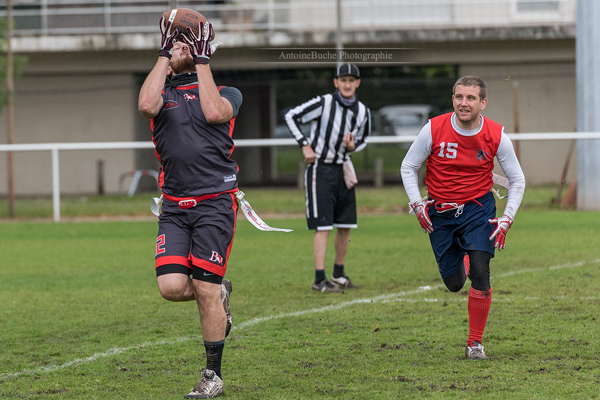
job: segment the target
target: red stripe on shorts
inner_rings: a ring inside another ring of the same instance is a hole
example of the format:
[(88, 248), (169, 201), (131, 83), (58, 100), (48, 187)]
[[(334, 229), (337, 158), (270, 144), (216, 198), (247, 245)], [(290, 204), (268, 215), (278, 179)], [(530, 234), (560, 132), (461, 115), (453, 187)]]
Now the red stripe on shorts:
[(176, 264), (183, 265), (189, 268), (192, 268), (192, 264), (188, 258), (189, 257), (177, 256), (163, 256), (155, 259), (155, 268), (157, 268), (164, 265), (172, 264)]

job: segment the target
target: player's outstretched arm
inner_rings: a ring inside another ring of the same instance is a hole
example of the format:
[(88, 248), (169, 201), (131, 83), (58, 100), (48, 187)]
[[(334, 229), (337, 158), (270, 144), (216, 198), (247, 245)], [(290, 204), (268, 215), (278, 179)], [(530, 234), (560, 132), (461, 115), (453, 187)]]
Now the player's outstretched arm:
[(146, 79), (140, 91), (138, 102), (138, 110), (143, 116), (149, 119), (157, 115), (163, 104), (163, 100), (161, 95), (167, 73), (175, 39), (179, 33), (177, 29), (170, 33), (172, 23), (161, 16), (159, 24), (161, 35), (161, 48), (158, 53), (159, 57), (154, 67)]
[(215, 83), (209, 66), (210, 58), (222, 44), (221, 42), (211, 43), (210, 38), (214, 36), (212, 24), (208, 22), (203, 23), (201, 22), (199, 28), (199, 38), (195, 35), (191, 28), (187, 27), (187, 36), (183, 36), (183, 40), (187, 43), (193, 56), (199, 83), (199, 97), (203, 112), (206, 118), (207, 122), (214, 124), (223, 123), (227, 122), (233, 118), (233, 108), (227, 99), (221, 97)]
[(169, 65), (169, 58), (159, 57), (154, 67), (145, 80), (140, 91), (138, 99), (138, 110), (146, 118), (150, 119), (156, 116), (162, 107), (163, 103), (162, 92), (165, 82)]

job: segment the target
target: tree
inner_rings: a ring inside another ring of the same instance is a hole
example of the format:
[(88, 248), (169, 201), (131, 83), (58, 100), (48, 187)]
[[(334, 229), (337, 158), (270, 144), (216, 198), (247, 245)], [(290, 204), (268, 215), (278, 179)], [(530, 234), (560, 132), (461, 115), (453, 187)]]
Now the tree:
[[(7, 84), (0, 87), (0, 112), (4, 105), (8, 105), (7, 126), (7, 131), (6, 144), (12, 144), (13, 140), (14, 110), (14, 78), (19, 72), (26, 61), (25, 57), (19, 56), (15, 57), (11, 47), (12, 27), (12, 1), (7, 1), (7, 9), (8, 25), (5, 20), (0, 20), (0, 48), (2, 52), (7, 54), (6, 57), (0, 55), (0, 79)], [(14, 218), (14, 197), (13, 156), (10, 150), (7, 155), (8, 159), (8, 165), (7, 169), (8, 179), (8, 196), (9, 216)], [(7, 24), (9, 28), (6, 28)]]
[[(8, 99), (8, 95), (6, 87), (7, 78), (6, 74), (7, 70), (7, 58), (6, 54), (7, 50), (6, 35), (6, 21), (3, 17), (0, 21), (0, 82), (2, 82), (0, 86), (0, 111), (6, 106)], [(13, 55), (13, 61), (14, 75), (18, 76), (27, 63), (27, 57), (20, 55)]]

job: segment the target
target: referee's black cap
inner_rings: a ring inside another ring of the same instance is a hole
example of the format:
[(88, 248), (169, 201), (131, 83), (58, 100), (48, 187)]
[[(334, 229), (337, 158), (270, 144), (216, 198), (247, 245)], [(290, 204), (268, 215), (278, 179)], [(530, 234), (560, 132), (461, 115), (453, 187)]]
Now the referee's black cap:
[(339, 65), (336, 70), (335, 78), (337, 78), (343, 76), (353, 76), (359, 79), (360, 79), (360, 73), (359, 69), (356, 65), (348, 63), (340, 65)]

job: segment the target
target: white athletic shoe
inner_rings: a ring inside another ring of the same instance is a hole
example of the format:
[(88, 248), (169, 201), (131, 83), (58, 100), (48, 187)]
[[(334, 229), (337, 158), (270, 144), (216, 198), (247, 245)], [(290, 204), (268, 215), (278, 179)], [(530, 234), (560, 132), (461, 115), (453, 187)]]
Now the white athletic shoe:
[(325, 279), (318, 283), (314, 283), (312, 286), (312, 290), (313, 290), (321, 292), (342, 292), (342, 290), (337, 287), (338, 286), (332, 284), (332, 283)]
[(478, 360), (483, 360), (487, 359), (487, 358), (484, 351), (484, 347), (479, 341), (475, 341), (472, 346), (466, 346), (465, 351), (465, 355), (467, 359)]
[(190, 393), (183, 397), (186, 399), (208, 399), (215, 398), (219, 396), (224, 393), (223, 382), (216, 374), (213, 370), (205, 369), (202, 372), (202, 378), (197, 382), (195, 386)]
[(331, 278), (331, 283), (332, 283), (336, 286), (341, 289), (359, 289), (359, 286), (354, 285), (351, 281), (350, 278), (345, 275), (337, 278), (336, 279), (333, 275)]

